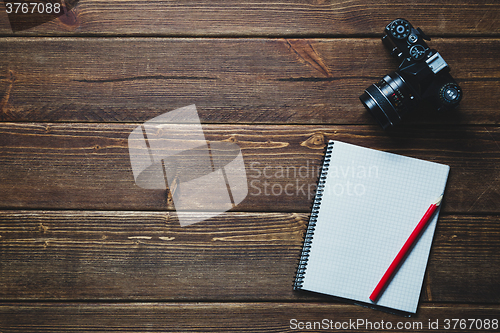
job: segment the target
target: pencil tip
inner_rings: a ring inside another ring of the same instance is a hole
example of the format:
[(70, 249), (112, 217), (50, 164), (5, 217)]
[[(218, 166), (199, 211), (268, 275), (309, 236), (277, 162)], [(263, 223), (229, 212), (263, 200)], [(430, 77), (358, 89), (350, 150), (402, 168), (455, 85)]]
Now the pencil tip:
[(443, 195), (441, 195), (434, 203), (434, 205), (438, 206), (440, 205), (442, 201)]

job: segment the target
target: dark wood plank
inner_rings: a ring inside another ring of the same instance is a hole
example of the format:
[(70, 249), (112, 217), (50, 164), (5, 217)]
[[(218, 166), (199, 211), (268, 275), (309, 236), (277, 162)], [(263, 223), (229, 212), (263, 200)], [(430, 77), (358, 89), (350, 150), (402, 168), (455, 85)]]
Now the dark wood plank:
[[(197, 104), (202, 123), (345, 124), (375, 124), (374, 120), (365, 110), (357, 97), (370, 85), (397, 68), (398, 63), (390, 57), (379, 39), (205, 39), (134, 38), (3, 38), (0, 52), (0, 120), (10, 121), (142, 122), (168, 111), (191, 104)], [(433, 39), (432, 46), (439, 50), (451, 67), (453, 75), (463, 87), (465, 97), (458, 110), (443, 114), (421, 109), (410, 121), (429, 124), (498, 124), (498, 97), (500, 93), (500, 66), (497, 60), (500, 49), (500, 39), (450, 39)]]
[[(332, 139), (446, 164), (452, 166), (443, 207), (445, 213), (499, 213), (500, 183), (500, 129), (496, 127), (404, 127), (388, 135), (376, 126), (324, 126), (204, 125), (205, 137), (212, 141), (233, 141), (241, 148), (246, 169), (248, 195), (235, 209), (239, 211), (276, 211), (309, 212), (313, 199), (318, 170), (323, 156), (326, 141)], [(164, 190), (147, 190), (139, 188), (134, 182), (127, 143), (127, 137), (138, 124), (104, 124), (0, 123), (0, 208), (55, 209), (156, 210), (173, 210)]]
[[(130, 332), (234, 332), (238, 331), (251, 332), (287, 332), (299, 329), (299, 320), (305, 326), (326, 320), (327, 326), (321, 327), (318, 323), (315, 330), (309, 328), (308, 332), (335, 331), (336, 324), (357, 332), (382, 331), (402, 332), (406, 331), (427, 332), (444, 331), (449, 323), (452, 328), (445, 330), (451, 332), (468, 332), (475, 331), (476, 322), (467, 319), (478, 319), (477, 325), (488, 323), (489, 331), (496, 331), (497, 320), (500, 314), (500, 307), (496, 305), (485, 306), (442, 304), (422, 304), (417, 315), (410, 318), (393, 315), (356, 306), (324, 303), (165, 303), (117, 304), (66, 304), (14, 303), (0, 305), (0, 328), (4, 333), (21, 332), (45, 332), (49, 327), (51, 332), (125, 331)], [(452, 318), (465, 320), (465, 329), (460, 327), (460, 321), (455, 328)]]
[[(458, 326), (450, 332), (477, 331), (468, 319), (481, 319), (482, 324), (500, 318), (500, 209), (500, 131), (498, 119), (500, 28), (498, 23), (500, 4), (486, 1), (429, 1), (365, 2), (314, 1), (283, 3), (236, 1), (138, 2), (82, 0), (74, 11), (56, 20), (24, 32), (12, 34), (0, 0), (0, 116), (0, 221), (0, 332), (177, 331), (205, 332), (242, 331), (290, 332), (290, 320), (320, 322), (325, 318), (341, 324), (360, 319), (374, 323), (412, 323), (411, 331), (443, 331), (446, 319), (465, 319), (466, 330)], [(318, 296), (293, 292), (291, 286), (305, 230), (324, 142), (330, 138), (451, 165), (451, 171), (444, 204), (430, 258), (418, 314), (411, 320)], [(206, 137), (213, 141), (235, 141), (242, 149), (250, 186), (247, 198), (232, 211), (182, 229), (166, 191), (141, 190), (134, 184), (127, 147), (127, 135), (139, 124), (162, 113), (196, 102)], [(466, 94), (459, 110), (438, 116), (428, 109), (410, 117), (410, 124), (392, 133), (383, 133), (359, 103), (358, 96), (368, 86), (398, 66), (378, 40), (386, 23), (401, 15), (435, 38), (429, 43), (443, 55)], [(293, 184), (292, 196), (282, 192), (287, 184)], [(356, 331), (373, 331), (364, 325)], [(68, 36), (59, 38), (43, 38), (37, 36)], [(439, 320), (438, 329), (429, 325)]]
[[(0, 211), (0, 251), (2, 258), (0, 265), (0, 299), (5, 301), (26, 300), (184, 300), (240, 300), (282, 301), (323, 300), (318, 296), (293, 292), (292, 285), (309, 214), (303, 213), (225, 213), (206, 221), (181, 228), (174, 213), (163, 212), (29, 211)], [(500, 235), (499, 216), (460, 216), (443, 214), (440, 218), (431, 254), (422, 296), (424, 301), (442, 302), (499, 303), (500, 249), (498, 242)]]
[[(316, 1), (274, 2), (241, 0), (237, 1), (205, 1), (162, 2), (158, 1), (138, 2), (122, 1), (105, 2), (94, 0), (81, 0), (73, 11), (49, 23), (21, 32), (25, 35), (60, 34), (126, 34), (188, 36), (215, 36), (219, 35), (232, 36), (273, 36), (380, 34), (385, 25), (396, 18), (403, 16), (411, 21), (416, 26), (421, 26), (427, 34), (454, 35), (494, 35), (499, 33), (498, 20), (499, 4), (491, 1), (477, 1), (473, 2), (462, 0), (451, 3), (443, 1), (395, 1), (382, 5), (375, 0), (345, 2), (336, 0), (328, 1)], [(0, 21), (0, 34), (11, 33), (4, 10), (2, 5)]]

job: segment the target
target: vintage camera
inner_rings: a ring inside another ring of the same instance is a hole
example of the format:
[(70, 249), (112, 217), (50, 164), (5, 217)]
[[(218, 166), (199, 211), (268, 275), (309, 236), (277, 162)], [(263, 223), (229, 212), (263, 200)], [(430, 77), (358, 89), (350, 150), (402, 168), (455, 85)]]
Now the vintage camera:
[(406, 19), (397, 19), (386, 25), (385, 34), (382, 39), (383, 43), (391, 50), (391, 54), (402, 61), (398, 70), (387, 75), (378, 82), (368, 87), (360, 97), (361, 101), (384, 129), (390, 128), (398, 123), (409, 113), (417, 107), (421, 102), (426, 101), (440, 111), (453, 108), (458, 105), (463, 95), (462, 90), (450, 74), (448, 65), (437, 51), (428, 47), (424, 40), (430, 40), (420, 28), (415, 29)]

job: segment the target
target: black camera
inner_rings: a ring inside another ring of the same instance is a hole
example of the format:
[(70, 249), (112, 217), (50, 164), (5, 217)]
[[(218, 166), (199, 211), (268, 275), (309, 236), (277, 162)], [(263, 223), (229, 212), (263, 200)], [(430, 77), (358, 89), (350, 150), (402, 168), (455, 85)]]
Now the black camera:
[(384, 129), (394, 126), (398, 123), (421, 102), (426, 101), (439, 111), (450, 109), (458, 105), (463, 95), (462, 90), (450, 74), (448, 65), (437, 51), (428, 47), (424, 40), (430, 40), (420, 28), (416, 29), (405, 19), (396, 19), (387, 25), (382, 40), (385, 46), (391, 50), (391, 54), (402, 61), (398, 70), (387, 75), (378, 82), (368, 87), (360, 97), (361, 101)]

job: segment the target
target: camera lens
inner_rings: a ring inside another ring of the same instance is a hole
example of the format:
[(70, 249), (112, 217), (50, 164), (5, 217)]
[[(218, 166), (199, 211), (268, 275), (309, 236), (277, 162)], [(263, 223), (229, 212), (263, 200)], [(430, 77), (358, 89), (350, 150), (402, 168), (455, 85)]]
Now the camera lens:
[(396, 71), (385, 76), (383, 79), (367, 88), (364, 93), (359, 97), (363, 104), (374, 117), (384, 130), (400, 122), (404, 114), (410, 111), (415, 103), (414, 98), (409, 86), (403, 77)]

